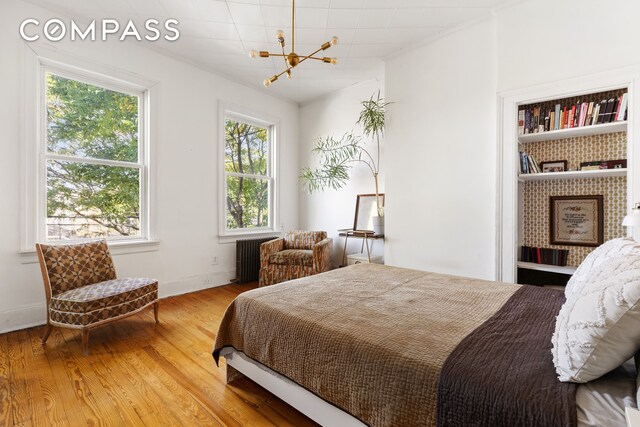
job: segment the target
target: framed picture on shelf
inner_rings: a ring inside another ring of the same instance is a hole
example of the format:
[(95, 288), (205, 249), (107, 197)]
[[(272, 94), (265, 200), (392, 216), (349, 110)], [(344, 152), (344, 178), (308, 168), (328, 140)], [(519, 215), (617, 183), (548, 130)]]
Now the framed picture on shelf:
[(563, 172), (568, 170), (567, 164), (567, 160), (556, 160), (558, 161), (553, 161), (541, 162), (540, 165), (543, 173), (554, 172)]
[(555, 245), (584, 246), (597, 246), (602, 245), (604, 238), (603, 195), (588, 195), (586, 196), (550, 196), (550, 244)]
[(601, 165), (601, 169), (622, 169), (627, 167), (627, 160), (625, 159), (621, 159), (619, 160), (613, 160), (603, 161)]

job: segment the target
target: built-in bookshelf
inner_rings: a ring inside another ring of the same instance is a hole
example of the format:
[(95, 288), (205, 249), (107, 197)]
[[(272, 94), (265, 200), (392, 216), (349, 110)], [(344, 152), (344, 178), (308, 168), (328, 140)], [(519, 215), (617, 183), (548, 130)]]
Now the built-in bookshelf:
[[(517, 268), (570, 276), (577, 266), (595, 248), (583, 246), (551, 245), (550, 240), (550, 196), (568, 196), (603, 195), (604, 240), (625, 236), (627, 231), (620, 225), (627, 208), (627, 190), (628, 170), (627, 163), (628, 91), (626, 87), (613, 90), (583, 94), (562, 98), (552, 98), (517, 106), (517, 135), (515, 139), (520, 153), (518, 160), (517, 201), (518, 212), (517, 231)], [(538, 248), (549, 253), (569, 253), (565, 256), (547, 258), (545, 263), (523, 258), (522, 246)]]
[(627, 168), (619, 168), (617, 169), (603, 169), (595, 170), (577, 171), (555, 172), (521, 174), (519, 174), (519, 182), (532, 181), (565, 179), (605, 178), (604, 177), (625, 177), (627, 173)]

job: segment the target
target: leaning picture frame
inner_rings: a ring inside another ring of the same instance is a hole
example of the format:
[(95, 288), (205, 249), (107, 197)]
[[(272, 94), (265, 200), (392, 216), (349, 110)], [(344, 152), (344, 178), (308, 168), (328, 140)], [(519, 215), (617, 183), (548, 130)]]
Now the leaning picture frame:
[(558, 160), (554, 161), (548, 161), (539, 163), (543, 173), (556, 172), (564, 172), (568, 170), (567, 164), (567, 160)]
[(602, 195), (583, 195), (579, 196), (550, 196), (550, 244), (555, 245), (584, 246), (596, 247), (604, 243), (604, 211), (603, 204), (604, 200)]
[[(373, 232), (373, 216), (378, 215), (377, 211), (376, 194), (358, 194), (356, 202), (354, 222), (353, 231), (368, 231)], [(380, 193), (379, 195), (382, 207), (384, 204), (385, 197), (384, 193)]]

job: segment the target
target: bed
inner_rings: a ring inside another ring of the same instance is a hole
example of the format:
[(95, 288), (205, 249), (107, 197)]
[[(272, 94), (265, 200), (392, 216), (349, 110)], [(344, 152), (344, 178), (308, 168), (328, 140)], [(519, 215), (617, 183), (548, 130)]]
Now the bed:
[(636, 375), (634, 363), (630, 362), (598, 380), (582, 385), (558, 381), (550, 354), (555, 318), (566, 297), (561, 291), (465, 278), (371, 264), (357, 265), (244, 293), (231, 303), (222, 320), (213, 350), (216, 364), (221, 356), (226, 358), (228, 382), (243, 373), (322, 425), (420, 426), (487, 425), (495, 426), (532, 425), (584, 426), (591, 425), (624, 425), (624, 406), (636, 406)]

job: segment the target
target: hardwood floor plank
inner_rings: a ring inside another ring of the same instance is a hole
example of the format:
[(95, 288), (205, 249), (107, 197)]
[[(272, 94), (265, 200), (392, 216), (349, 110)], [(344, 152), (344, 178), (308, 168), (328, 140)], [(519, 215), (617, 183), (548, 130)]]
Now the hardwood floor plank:
[(44, 354), (46, 357), (57, 387), (58, 393), (56, 399), (65, 409), (65, 413), (70, 425), (82, 425), (86, 424), (87, 417), (85, 416), (84, 405), (80, 402), (78, 402), (75, 391), (75, 385), (66, 372), (64, 359), (60, 356), (59, 347), (67, 345), (59, 329), (54, 329), (52, 332), (46, 345), (42, 347)]
[[(43, 401), (43, 405), (35, 405), (37, 412), (43, 411), (43, 420), (46, 419), (46, 425), (53, 426), (65, 426), (69, 424), (64, 406), (57, 398), (60, 393), (55, 379), (51, 371), (48, 361), (40, 343), (40, 338), (38, 337), (34, 340), (33, 328), (25, 331), (24, 352), (26, 360), (26, 365), (31, 367), (31, 375), (38, 380), (38, 384), (40, 388), (38, 396), (34, 401)], [(40, 420), (38, 420), (34, 417), (35, 424), (40, 424)]]
[(41, 327), (0, 335), (0, 426), (60, 425), (169, 426), (181, 425), (216, 426), (312, 426), (317, 425), (284, 402), (246, 378), (240, 378), (231, 385), (226, 384), (224, 359), (217, 368), (211, 354), (217, 328), (227, 306), (239, 293), (256, 288), (256, 283), (219, 287), (162, 300), (160, 307), (160, 324), (155, 324), (151, 308), (124, 320), (91, 331), (89, 356), (83, 357), (79, 330), (54, 328), (47, 345), (40, 345)]
[(0, 425), (6, 426), (13, 422), (12, 411), (11, 412), (12, 404), (12, 394), (10, 384), (10, 373), (8, 339), (8, 335), (0, 335)]
[(21, 331), (8, 335), (8, 352), (10, 372), (10, 377), (12, 424), (23, 424), (31, 422), (30, 410), (31, 406), (31, 402), (29, 402), (26, 383), (29, 370), (28, 370), (23, 356), (21, 350), (19, 335)]

